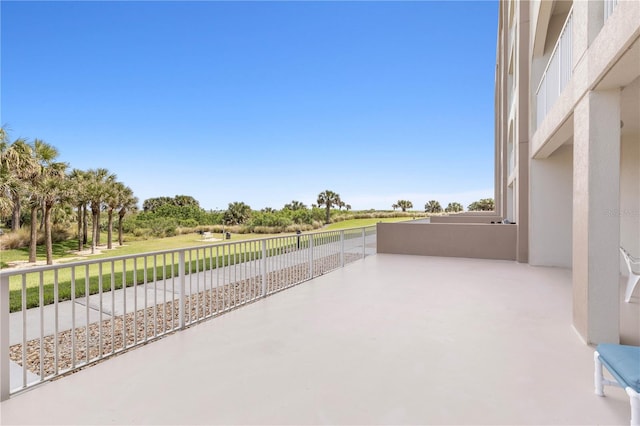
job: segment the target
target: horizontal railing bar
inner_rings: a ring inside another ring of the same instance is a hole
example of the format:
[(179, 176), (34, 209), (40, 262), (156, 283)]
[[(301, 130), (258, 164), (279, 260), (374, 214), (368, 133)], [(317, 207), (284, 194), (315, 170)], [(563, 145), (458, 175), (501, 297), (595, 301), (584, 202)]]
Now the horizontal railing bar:
[[(30, 267), (26, 270), (24, 269), (14, 270), (10, 268), (5, 268), (0, 270), (0, 274), (9, 277), (18, 275), (49, 271), (50, 270), (61, 269), (115, 261), (126, 260), (147, 256), (148, 257), (185, 251), (197, 250), (215, 247), (230, 246), (241, 243), (239, 240), (235, 242), (223, 242), (193, 247), (180, 248), (126, 255), (72, 262), (49, 265), (42, 265)], [(244, 240), (242, 241), (270, 241), (297, 237), (297, 235), (286, 235), (288, 236), (268, 237)], [(312, 236), (315, 238), (322, 235), (341, 231), (322, 231), (318, 232), (310, 232), (305, 234), (301, 234), (300, 237), (307, 237)], [(348, 228), (344, 229), (345, 233), (350, 230), (359, 230), (364, 227)], [(357, 238), (356, 234), (353, 238)]]

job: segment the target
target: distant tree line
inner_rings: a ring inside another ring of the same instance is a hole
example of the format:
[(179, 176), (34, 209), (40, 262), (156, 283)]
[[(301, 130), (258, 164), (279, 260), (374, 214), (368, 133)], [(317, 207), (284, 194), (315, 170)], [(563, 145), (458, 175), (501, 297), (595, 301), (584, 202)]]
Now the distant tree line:
[[(491, 197), (473, 202), (467, 207), (468, 211), (490, 211), (495, 210), (494, 200)], [(443, 212), (440, 202), (436, 200), (430, 200), (425, 205), (423, 210), (427, 213), (439, 213)], [(413, 203), (408, 200), (399, 200), (391, 206), (394, 211), (399, 208), (404, 212), (405, 212), (409, 209), (413, 208)], [(460, 202), (450, 202), (444, 210), (444, 212), (451, 213), (455, 213), (464, 211), (464, 208)]]
[[(90, 244), (92, 253), (100, 245), (101, 233), (106, 232), (106, 248), (112, 248), (115, 227), (117, 231), (117, 241), (122, 246), (125, 233), (137, 237), (158, 237), (174, 235), (185, 230), (224, 230), (232, 227), (239, 232), (276, 232), (314, 229), (334, 221), (354, 217), (382, 217), (386, 214), (374, 210), (352, 213), (350, 205), (345, 202), (337, 192), (328, 189), (318, 194), (315, 204), (308, 206), (295, 199), (278, 209), (267, 207), (257, 212), (244, 202), (236, 201), (229, 203), (227, 209), (221, 211), (205, 210), (194, 197), (187, 195), (164, 196), (146, 199), (142, 204), (142, 210), (138, 212), (138, 199), (130, 188), (118, 180), (115, 174), (104, 168), (83, 170), (72, 168), (67, 163), (59, 161), (57, 148), (39, 139), (29, 140), (20, 138), (11, 142), (3, 126), (0, 130), (0, 219), (9, 226), (13, 235), (25, 234), (26, 240), (14, 237), (15, 247), (29, 246), (29, 262), (36, 262), (37, 245), (45, 245), (47, 263), (53, 263), (53, 242), (77, 238), (77, 246), (80, 251)], [(471, 204), (469, 210), (493, 210), (493, 199), (483, 199)], [(392, 205), (393, 210), (399, 209), (405, 214), (414, 207), (410, 200), (400, 200)], [(432, 200), (425, 205), (425, 212), (436, 213), (443, 211), (438, 201)], [(464, 210), (459, 203), (450, 203), (444, 211), (455, 212)]]
[(160, 197), (148, 199), (143, 202), (143, 211), (128, 219), (127, 231), (141, 235), (168, 236), (177, 234), (179, 227), (188, 228), (202, 227), (223, 230), (227, 227), (238, 227), (243, 232), (280, 232), (284, 230), (317, 228), (331, 221), (332, 208), (338, 207), (338, 211), (344, 207), (347, 212), (352, 207), (341, 200), (339, 193), (329, 190), (325, 190), (318, 195), (317, 204), (308, 207), (297, 199), (285, 204), (280, 210), (269, 207), (256, 211), (244, 202), (231, 202), (225, 211), (205, 211), (193, 197), (182, 195), (171, 197)]
[(491, 211), (495, 210), (495, 203), (493, 198), (486, 198), (474, 202), (469, 205), (468, 208), (469, 211)]

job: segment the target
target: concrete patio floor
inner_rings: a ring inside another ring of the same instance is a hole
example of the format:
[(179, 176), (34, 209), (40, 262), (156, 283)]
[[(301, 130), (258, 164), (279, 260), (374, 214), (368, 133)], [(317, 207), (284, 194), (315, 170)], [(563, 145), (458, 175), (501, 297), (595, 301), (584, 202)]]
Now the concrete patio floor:
[[(554, 268), (538, 268), (514, 262), (379, 254), (170, 336), (9, 399), (0, 405), (1, 424), (629, 424), (629, 400), (622, 389), (608, 388), (605, 399), (593, 394), (593, 348), (584, 344), (571, 326), (571, 272)], [(634, 299), (624, 315), (638, 316), (638, 298)]]

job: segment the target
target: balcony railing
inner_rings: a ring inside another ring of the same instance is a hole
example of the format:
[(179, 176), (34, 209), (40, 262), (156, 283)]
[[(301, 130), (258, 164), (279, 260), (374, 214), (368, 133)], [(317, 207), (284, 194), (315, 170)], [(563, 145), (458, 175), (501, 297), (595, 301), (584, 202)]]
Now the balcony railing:
[(605, 23), (606, 21), (610, 16), (613, 12), (618, 3), (618, 0), (604, 0), (604, 19)]
[(509, 150), (508, 161), (508, 175), (509, 177), (512, 173), (514, 169), (515, 165), (515, 150), (513, 146), (514, 145), (512, 145)]
[(568, 83), (571, 78), (573, 70), (572, 45), (572, 21), (573, 9), (571, 9), (564, 24), (558, 40), (552, 52), (551, 56), (536, 92), (536, 128), (538, 128)]
[[(108, 357), (296, 285), (376, 252), (376, 226), (208, 245), (195, 248), (173, 250), (14, 270), (3, 270), (0, 276), (0, 400), (7, 400), (11, 395)], [(10, 379), (12, 370), (19, 373)]]

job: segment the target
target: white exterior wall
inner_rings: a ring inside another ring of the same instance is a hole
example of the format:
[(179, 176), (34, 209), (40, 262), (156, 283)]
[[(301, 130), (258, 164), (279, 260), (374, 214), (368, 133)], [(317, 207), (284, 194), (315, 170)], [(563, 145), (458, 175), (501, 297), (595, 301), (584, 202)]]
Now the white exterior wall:
[[(623, 137), (621, 148), (621, 159), (620, 198), (620, 208), (612, 210), (611, 214), (619, 214), (620, 218), (620, 245), (636, 257), (640, 257), (640, 141), (637, 137), (631, 136)], [(621, 272), (627, 276), (627, 267), (621, 259)]]
[[(640, 257), (640, 113), (636, 113), (640, 110), (640, 76), (633, 83), (626, 86), (621, 92), (622, 104), (622, 110), (621, 114), (623, 119), (620, 169), (621, 167), (620, 188), (620, 208), (617, 212), (620, 216), (620, 244), (634, 256)], [(629, 272), (621, 257), (621, 271), (625, 276)]]
[[(503, 108), (496, 108), (496, 127), (503, 129), (495, 144), (505, 150), (508, 124), (516, 129), (514, 143), (520, 152), (528, 141), (528, 153), (516, 155), (513, 192), (503, 187), (501, 198), (516, 202), (513, 214), (520, 216), (525, 205), (518, 201), (527, 200), (526, 233), (519, 232), (523, 242), (528, 236), (528, 258), (531, 265), (572, 267), (574, 287), (574, 325), (585, 340), (591, 343), (616, 342), (619, 338), (619, 295), (615, 286), (621, 269), (617, 247), (621, 244), (635, 255), (640, 257), (640, 0), (619, 0), (609, 18), (604, 17), (604, 0), (574, 1), (543, 0), (515, 1), (516, 9), (527, 7), (529, 14), (515, 14), (516, 25), (527, 29), (527, 43), (515, 43), (517, 58), (527, 57), (527, 62), (516, 61), (518, 66), (514, 73), (527, 76), (528, 83), (517, 78), (515, 92), (520, 98), (510, 117)], [(572, 17), (570, 49), (571, 59), (568, 81), (559, 96), (548, 94), (545, 115), (538, 118), (536, 93), (569, 12)], [(508, 28), (507, 12), (510, 2), (500, 2), (503, 41)], [(498, 72), (504, 74), (506, 52), (499, 51)], [(504, 97), (509, 89), (501, 80), (502, 87), (496, 87), (497, 98)], [(528, 124), (528, 134), (524, 135), (517, 131), (523, 122)], [(521, 91), (526, 83), (528, 92)], [(504, 168), (495, 172), (505, 174)]]
[(573, 150), (571, 145), (565, 145), (548, 158), (543, 160), (532, 160), (530, 164), (530, 205), (529, 264), (537, 266), (553, 266), (570, 268), (572, 264), (572, 227), (573, 165)]

